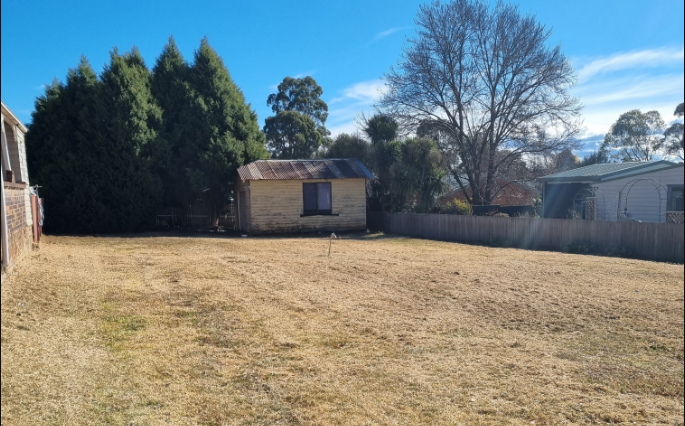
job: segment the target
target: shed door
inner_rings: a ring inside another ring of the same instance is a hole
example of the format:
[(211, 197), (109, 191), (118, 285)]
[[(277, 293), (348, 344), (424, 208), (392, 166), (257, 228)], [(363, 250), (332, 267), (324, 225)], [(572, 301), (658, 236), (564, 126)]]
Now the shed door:
[(241, 231), (248, 231), (247, 199), (245, 191), (240, 191), (239, 193), (240, 227)]

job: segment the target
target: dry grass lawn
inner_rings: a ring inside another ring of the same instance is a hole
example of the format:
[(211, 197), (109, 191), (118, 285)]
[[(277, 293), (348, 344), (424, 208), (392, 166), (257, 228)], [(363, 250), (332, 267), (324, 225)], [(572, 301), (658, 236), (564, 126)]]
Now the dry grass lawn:
[(204, 238), (200, 237), (96, 238), (46, 237), (41, 246), (2, 287), (2, 425), (438, 425), (683, 424), (684, 266), (631, 260), (481, 247), (373, 235), (334, 240), (330, 259), (326, 238)]

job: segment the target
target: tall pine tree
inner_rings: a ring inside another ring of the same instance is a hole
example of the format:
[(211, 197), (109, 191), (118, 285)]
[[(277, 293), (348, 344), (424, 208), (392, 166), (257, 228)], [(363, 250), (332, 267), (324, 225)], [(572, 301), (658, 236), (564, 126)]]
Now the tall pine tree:
[(111, 211), (102, 227), (109, 232), (132, 231), (148, 227), (154, 220), (156, 208), (161, 200), (162, 189), (160, 180), (151, 170), (156, 150), (160, 149), (158, 131), (161, 126), (162, 112), (151, 94), (151, 75), (137, 49), (133, 48), (131, 52), (120, 55), (115, 48), (111, 53), (110, 64), (106, 67), (102, 75), (102, 118), (98, 121), (101, 126), (101, 153), (107, 155), (108, 166), (102, 169), (101, 182), (106, 184), (102, 189), (106, 194), (106, 204)]
[(256, 114), (246, 102), (243, 94), (233, 81), (223, 61), (204, 37), (194, 56), (194, 63), (190, 70), (189, 82), (192, 88), (192, 100), (188, 113), (189, 138), (185, 143), (180, 155), (188, 159), (186, 173), (192, 195), (203, 195), (211, 204), (215, 218), (227, 203), (230, 184), (236, 169), (243, 164), (268, 157), (265, 147), (265, 138), (259, 127)]
[(155, 159), (155, 169), (164, 182), (163, 206), (182, 207), (188, 202), (190, 195), (186, 170), (191, 164), (192, 151), (188, 149), (194, 144), (190, 143), (192, 132), (190, 126), (189, 106), (194, 96), (189, 80), (189, 66), (179, 50), (172, 36), (158, 58), (153, 69), (152, 92), (163, 111), (163, 121), (160, 133), (161, 144)]
[(97, 198), (99, 194), (97, 178), (88, 170), (94, 168), (99, 171), (99, 161), (95, 160), (93, 152), (99, 141), (99, 133), (97, 123), (100, 116), (99, 102), (101, 86), (94, 71), (86, 59), (82, 57), (77, 68), (69, 70), (65, 84), (61, 84), (55, 80), (51, 86), (46, 88), (46, 94), (38, 98), (26, 138), (28, 159), (32, 180), (42, 186), (41, 195), (46, 199), (49, 213), (46, 230), (65, 232), (99, 232), (99, 218), (106, 209)]
[(116, 48), (110, 53), (110, 62), (99, 77), (84, 57), (76, 68), (69, 70), (65, 83), (55, 81), (36, 102), (36, 109), (26, 138), (31, 180), (44, 187), (41, 193), (46, 200), (46, 231), (89, 233), (129, 232), (148, 228), (153, 224), (157, 208), (161, 205), (183, 206), (193, 202), (200, 196), (211, 203), (215, 216), (224, 207), (235, 169), (247, 162), (267, 157), (264, 134), (259, 129), (256, 115), (232, 79), (223, 62), (205, 39), (196, 52), (194, 65), (189, 66), (171, 38), (151, 73), (137, 49), (121, 55)]

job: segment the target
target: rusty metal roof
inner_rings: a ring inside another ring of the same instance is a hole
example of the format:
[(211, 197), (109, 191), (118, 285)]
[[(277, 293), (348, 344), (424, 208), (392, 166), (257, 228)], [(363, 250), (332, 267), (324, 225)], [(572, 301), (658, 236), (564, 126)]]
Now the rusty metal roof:
[(334, 179), (359, 178), (372, 179), (373, 175), (369, 172), (359, 160), (353, 159), (327, 159), (323, 160), (260, 160), (240, 167), (237, 172), (241, 180), (295, 180), (318, 179)]

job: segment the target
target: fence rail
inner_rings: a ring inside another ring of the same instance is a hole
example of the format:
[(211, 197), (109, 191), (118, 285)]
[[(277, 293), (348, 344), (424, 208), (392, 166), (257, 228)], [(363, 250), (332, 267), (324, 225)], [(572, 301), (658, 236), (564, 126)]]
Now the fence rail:
[[(201, 201), (195, 204), (189, 205), (185, 208), (171, 207), (160, 208), (157, 213), (156, 218), (156, 225), (160, 227), (173, 229), (178, 228), (208, 228), (212, 226), (212, 213), (209, 205)], [(218, 220), (217, 225), (228, 230), (234, 230), (236, 226), (235, 213), (235, 206), (232, 204), (227, 206), (216, 219)]]
[(595, 247), (598, 252), (605, 252), (613, 246), (619, 246), (630, 250), (633, 257), (648, 260), (683, 263), (684, 255), (685, 224), (592, 221), (553, 219), (489, 217), (425, 214), (368, 212), (367, 226), (371, 229), (404, 235), (438, 240), (476, 244), (491, 244), (495, 242), (505, 243), (513, 247), (538, 250), (563, 251), (565, 247), (576, 242), (586, 243)]

